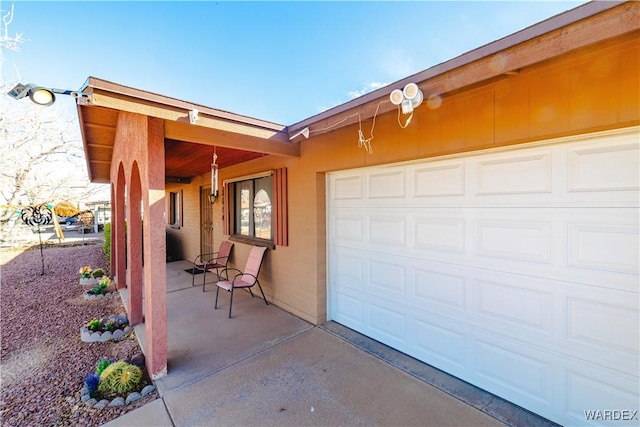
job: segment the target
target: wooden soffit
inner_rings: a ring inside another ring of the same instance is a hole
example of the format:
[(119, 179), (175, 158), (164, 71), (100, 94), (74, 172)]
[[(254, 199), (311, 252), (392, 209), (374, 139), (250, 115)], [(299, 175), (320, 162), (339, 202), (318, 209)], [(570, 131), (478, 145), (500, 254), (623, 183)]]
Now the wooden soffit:
[[(91, 181), (108, 183), (118, 115), (122, 111), (164, 119), (165, 146), (171, 149), (165, 154), (188, 153), (190, 158), (207, 157), (207, 168), (196, 167), (200, 162), (189, 164), (182, 159), (165, 158), (165, 162), (168, 166), (167, 176), (182, 178), (192, 177), (208, 171), (214, 146), (226, 154), (226, 166), (266, 155), (300, 157), (300, 144), (291, 143), (284, 126), (203, 106), (124, 86), (90, 76), (82, 91), (89, 96), (78, 100), (78, 112), (89, 173)], [(198, 109), (198, 121), (194, 124), (190, 124), (189, 111)]]

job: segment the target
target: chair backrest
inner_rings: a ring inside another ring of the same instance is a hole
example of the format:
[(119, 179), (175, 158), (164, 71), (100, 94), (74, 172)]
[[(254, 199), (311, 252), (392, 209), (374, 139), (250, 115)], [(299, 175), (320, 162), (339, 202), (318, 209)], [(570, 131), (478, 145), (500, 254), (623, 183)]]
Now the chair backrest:
[[(242, 281), (250, 283), (256, 280), (260, 269), (264, 254), (268, 248), (264, 247), (253, 246), (249, 254), (245, 268), (243, 272), (244, 273), (241, 279)], [(253, 275), (249, 277), (247, 274)]]
[(223, 241), (220, 246), (217, 259), (216, 260), (217, 263), (226, 266), (233, 246), (233, 243), (228, 241)]

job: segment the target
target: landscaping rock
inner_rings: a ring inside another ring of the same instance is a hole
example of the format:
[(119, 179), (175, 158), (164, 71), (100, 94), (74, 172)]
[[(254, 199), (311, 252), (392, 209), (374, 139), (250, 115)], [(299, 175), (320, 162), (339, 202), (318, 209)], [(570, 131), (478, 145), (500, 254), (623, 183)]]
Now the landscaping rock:
[(145, 357), (143, 353), (139, 353), (131, 357), (131, 359), (127, 362), (138, 367), (143, 368), (145, 367)]
[(97, 400), (95, 398), (91, 398), (85, 402), (85, 405), (91, 408), (95, 407)]
[(142, 397), (145, 397), (152, 393), (154, 390), (155, 392), (156, 387), (152, 385), (148, 385), (144, 387), (141, 392)]
[(142, 396), (140, 393), (136, 392), (131, 392), (127, 397), (127, 398), (125, 402), (127, 405), (138, 400), (142, 398)]
[(101, 409), (105, 407), (110, 404), (110, 401), (105, 399), (102, 399), (93, 406), (96, 409)]
[(125, 405), (125, 399), (121, 397), (115, 397), (108, 406), (113, 407), (120, 407)]

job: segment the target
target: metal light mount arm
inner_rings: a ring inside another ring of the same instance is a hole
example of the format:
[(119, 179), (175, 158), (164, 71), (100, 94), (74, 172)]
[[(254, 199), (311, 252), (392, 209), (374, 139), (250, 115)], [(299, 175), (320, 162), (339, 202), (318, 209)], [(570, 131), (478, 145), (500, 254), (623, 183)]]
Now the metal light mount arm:
[(19, 83), (6, 94), (15, 99), (19, 100), (27, 96), (36, 104), (44, 106), (51, 106), (55, 101), (55, 94), (69, 95), (75, 99), (85, 99), (89, 98), (89, 94), (77, 91), (41, 87), (31, 83), (25, 85), (20, 83)]

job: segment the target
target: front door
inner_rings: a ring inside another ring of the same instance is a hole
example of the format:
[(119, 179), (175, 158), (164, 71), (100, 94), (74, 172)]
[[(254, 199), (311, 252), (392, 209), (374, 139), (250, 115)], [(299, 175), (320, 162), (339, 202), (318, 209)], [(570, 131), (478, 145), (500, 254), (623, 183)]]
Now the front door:
[(200, 238), (201, 244), (201, 253), (208, 253), (215, 252), (213, 237), (213, 210), (208, 198), (211, 191), (211, 186), (203, 186), (200, 190), (200, 216), (201, 234)]

